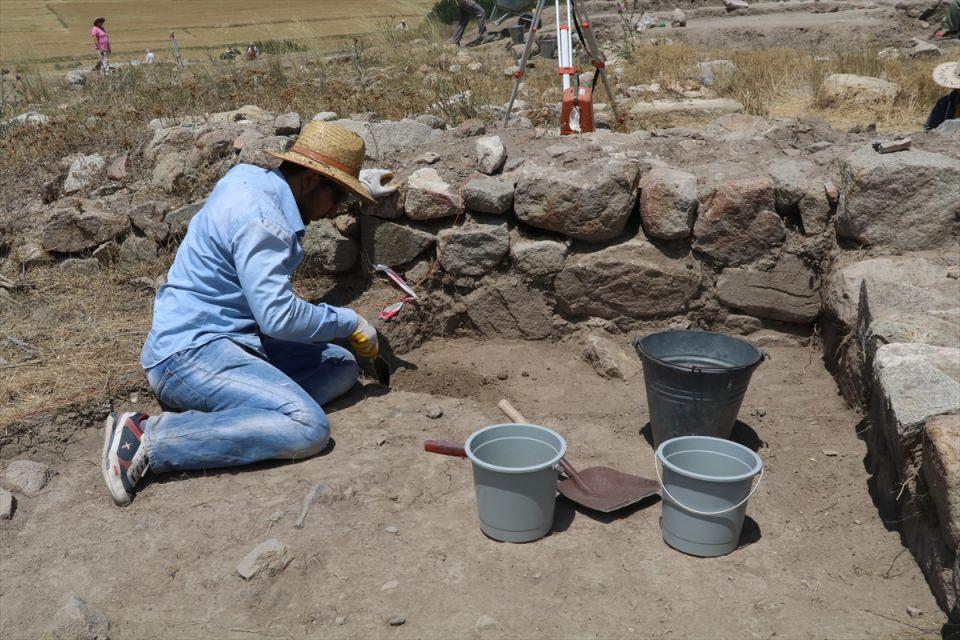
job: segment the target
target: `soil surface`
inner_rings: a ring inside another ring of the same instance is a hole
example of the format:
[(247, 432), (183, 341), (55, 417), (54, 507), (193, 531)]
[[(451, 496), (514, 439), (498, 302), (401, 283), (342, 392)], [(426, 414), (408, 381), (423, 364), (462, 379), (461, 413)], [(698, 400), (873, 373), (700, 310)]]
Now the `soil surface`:
[[(16, 457), (45, 461), (60, 472), (36, 498), (21, 497), (13, 520), (0, 524), (0, 637), (41, 637), (49, 627), (52, 614), (74, 593), (109, 617), (111, 637), (173, 638), (556, 637), (896, 638), (938, 636), (944, 620), (916, 564), (877, 514), (863, 462), (866, 445), (856, 436), (860, 417), (845, 405), (821, 362), (818, 345), (800, 346), (793, 337), (776, 336), (744, 402), (735, 438), (758, 449), (768, 472), (750, 505), (741, 548), (723, 558), (699, 559), (676, 552), (661, 541), (657, 498), (610, 518), (558, 501), (554, 533), (536, 542), (517, 546), (486, 539), (477, 526), (470, 463), (422, 452), (424, 438), (463, 439), (476, 429), (502, 420), (495, 401), (506, 396), (531, 420), (556, 429), (568, 439), (570, 460), (581, 468), (601, 464), (654, 478), (653, 449), (641, 430), (648, 418), (642, 375), (627, 381), (601, 379), (580, 355), (580, 340), (549, 343), (458, 340), (435, 341), (404, 355), (390, 390), (370, 382), (330, 408), (336, 444), (323, 455), (306, 461), (198, 474), (174, 474), (149, 484), (129, 508), (115, 508), (103, 487), (98, 465), (102, 434), (89, 428), (63, 450), (36, 449)], [(235, 573), (236, 564), (257, 544), (272, 537), (286, 545), (291, 562), (282, 572), (245, 581)], [(317, 481), (329, 487), (309, 511), (303, 529), (293, 528), (305, 495)], [(908, 618), (907, 606), (922, 610), (921, 618)], [(426, 416), (435, 406), (444, 412), (437, 420)], [(403, 626), (390, 627), (389, 618), (405, 617)]]

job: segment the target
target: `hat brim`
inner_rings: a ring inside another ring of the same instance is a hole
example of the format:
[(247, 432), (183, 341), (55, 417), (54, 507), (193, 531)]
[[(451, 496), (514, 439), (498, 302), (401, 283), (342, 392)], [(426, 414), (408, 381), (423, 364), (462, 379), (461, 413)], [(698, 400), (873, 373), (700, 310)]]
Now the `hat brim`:
[(937, 66), (934, 70), (932, 75), (935, 83), (945, 88), (956, 89), (960, 89), (960, 75), (957, 74), (958, 62), (948, 62)]
[(276, 158), (302, 166), (315, 171), (331, 179), (346, 191), (355, 195), (364, 203), (374, 205), (378, 202), (372, 197), (364, 185), (356, 178), (341, 170), (326, 164), (313, 160), (294, 151), (276, 152), (267, 150), (266, 153)]

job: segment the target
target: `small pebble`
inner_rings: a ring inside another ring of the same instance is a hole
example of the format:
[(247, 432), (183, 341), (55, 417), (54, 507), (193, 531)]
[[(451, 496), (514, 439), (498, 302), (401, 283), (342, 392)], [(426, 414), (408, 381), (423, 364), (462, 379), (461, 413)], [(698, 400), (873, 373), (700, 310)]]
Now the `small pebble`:
[(385, 532), (390, 533), (395, 535), (399, 534), (399, 530), (397, 527), (393, 526), (389, 526), (385, 528)]
[(381, 591), (387, 591), (395, 589), (399, 586), (399, 582), (394, 580), (384, 583), (381, 588)]
[(909, 606), (905, 608), (907, 613), (911, 618), (916, 618), (922, 616), (923, 614), (922, 610), (914, 607)]
[(337, 616), (334, 621), (336, 625), (341, 626), (345, 624), (347, 619), (343, 616)]
[(394, 616), (387, 621), (390, 626), (400, 626), (406, 624), (406, 618), (402, 616)]
[(376, 438), (376, 442), (377, 446), (383, 446), (386, 442), (386, 438), (382, 437)]
[(509, 377), (509, 373), (507, 372), (502, 372), (498, 373), (497, 378), (502, 381), (508, 379)]
[(525, 371), (521, 371), (521, 376), (524, 377), (530, 377), (530, 376), (529, 372), (524, 370)]
[(434, 406), (429, 408), (426, 414), (428, 418), (433, 419), (437, 419), (443, 416), (443, 409), (438, 406)]
[(830, 449), (826, 449), (828, 450), (823, 450), (822, 453), (826, 456), (830, 457), (834, 457), (839, 455), (837, 451)]
[(481, 615), (478, 619), (475, 625), (475, 629), (480, 630), (487, 628), (492, 627), (497, 625), (497, 621), (493, 617), (486, 615)]

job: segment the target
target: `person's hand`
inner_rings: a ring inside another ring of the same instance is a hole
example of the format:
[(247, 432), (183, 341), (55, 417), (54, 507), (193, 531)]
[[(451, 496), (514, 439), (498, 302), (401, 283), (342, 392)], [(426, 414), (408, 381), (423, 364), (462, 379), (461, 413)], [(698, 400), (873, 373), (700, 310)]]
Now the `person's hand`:
[(399, 185), (392, 182), (394, 176), (393, 172), (383, 169), (362, 169), (359, 176), (359, 180), (366, 188), (372, 197), (379, 200), (396, 192)]
[(354, 333), (350, 336), (349, 341), (351, 346), (357, 355), (363, 358), (374, 359), (378, 356), (378, 339), (376, 330), (365, 318), (358, 316), (358, 323), (357, 328)]

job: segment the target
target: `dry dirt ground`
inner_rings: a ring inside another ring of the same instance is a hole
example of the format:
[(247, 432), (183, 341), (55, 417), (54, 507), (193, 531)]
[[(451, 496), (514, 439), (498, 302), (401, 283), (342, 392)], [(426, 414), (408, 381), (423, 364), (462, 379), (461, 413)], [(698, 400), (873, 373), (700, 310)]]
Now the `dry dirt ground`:
[[(768, 470), (750, 506), (741, 549), (724, 558), (698, 559), (671, 550), (660, 539), (657, 499), (611, 519), (558, 502), (554, 533), (524, 546), (486, 539), (477, 526), (469, 462), (423, 453), (424, 438), (463, 438), (481, 426), (503, 421), (494, 404), (506, 396), (531, 419), (556, 429), (568, 439), (570, 460), (582, 467), (603, 464), (653, 477), (653, 449), (640, 432), (648, 417), (641, 376), (626, 381), (601, 379), (581, 357), (579, 339), (550, 343), (456, 340), (435, 341), (404, 355), (390, 390), (370, 382), (330, 408), (336, 444), (326, 454), (310, 460), (199, 474), (177, 474), (148, 485), (129, 508), (115, 508), (105, 493), (97, 464), (102, 434), (89, 428), (63, 450), (37, 449), (17, 455), (52, 464), (60, 473), (38, 497), (21, 499), (13, 520), (0, 525), (0, 637), (42, 637), (53, 613), (74, 593), (106, 614), (114, 637), (168, 638), (549, 637), (899, 638), (938, 637), (944, 620), (916, 564), (877, 514), (863, 462), (866, 446), (857, 436), (859, 416), (845, 405), (821, 362), (819, 347), (776, 336), (743, 404), (737, 438), (758, 448)], [(284, 572), (246, 582), (233, 572), (238, 561), (257, 544), (271, 537), (283, 541), (293, 559)], [(331, 488), (309, 513), (304, 529), (293, 528), (305, 493), (318, 481)], [(433, 405), (444, 409), (439, 420), (425, 415)], [(924, 611), (920, 618), (907, 617), (907, 605)], [(394, 615), (407, 619), (401, 627), (387, 625)]]

